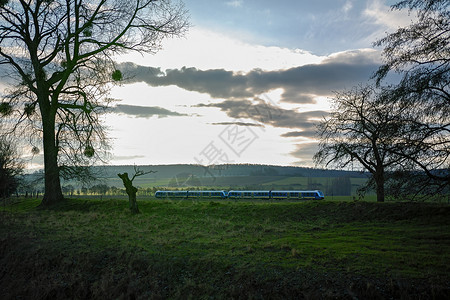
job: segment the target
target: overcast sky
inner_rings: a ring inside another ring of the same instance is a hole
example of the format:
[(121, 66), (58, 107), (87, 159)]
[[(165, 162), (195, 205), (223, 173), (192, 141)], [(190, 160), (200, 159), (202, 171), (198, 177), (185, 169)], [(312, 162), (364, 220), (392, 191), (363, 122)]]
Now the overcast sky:
[(410, 22), (408, 12), (392, 12), (389, 7), (396, 1), (378, 0), (200, 0), (184, 0), (192, 25), (186, 37), (166, 40), (161, 51), (154, 55), (126, 55), (118, 58), (122, 70), (132, 76), (131, 80), (113, 90), (112, 97), (120, 100), (105, 118), (113, 146), (111, 164), (161, 164), (198, 163), (206, 165), (228, 163), (245, 163), (312, 166), (312, 156), (316, 150), (315, 125), (329, 110), (329, 99), (334, 92), (366, 82), (380, 63), (380, 50), (371, 46), (375, 40)]

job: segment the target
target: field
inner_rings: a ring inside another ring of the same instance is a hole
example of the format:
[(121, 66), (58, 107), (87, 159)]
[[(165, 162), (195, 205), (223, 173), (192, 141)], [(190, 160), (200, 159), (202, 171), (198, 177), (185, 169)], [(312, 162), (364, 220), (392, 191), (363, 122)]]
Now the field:
[(38, 207), (39, 201), (34, 199), (11, 199), (4, 202), (0, 209), (1, 269), (0, 282), (2, 299), (23, 298), (43, 299), (48, 298), (136, 298), (140, 299), (181, 298), (266, 298), (275, 299), (304, 298), (373, 299), (394, 298), (441, 299), (450, 297), (450, 205), (434, 203), (381, 203), (358, 201), (310, 201), (273, 203), (265, 202), (139, 200), (140, 215), (130, 215), (126, 199), (105, 200), (87, 199), (71, 199), (49, 210), (43, 210)]

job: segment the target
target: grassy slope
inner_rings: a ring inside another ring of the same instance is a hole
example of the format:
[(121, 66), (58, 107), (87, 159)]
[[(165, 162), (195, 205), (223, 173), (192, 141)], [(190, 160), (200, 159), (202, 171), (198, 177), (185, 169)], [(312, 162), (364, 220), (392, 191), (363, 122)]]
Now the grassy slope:
[(107, 297), (136, 296), (145, 298), (214, 296), (219, 298), (242, 297), (294, 298), (319, 296), (345, 298), (356, 296), (360, 298), (421, 295), (427, 298), (437, 296), (449, 296), (450, 250), (450, 205), (410, 203), (330, 202), (260, 203), (169, 201), (140, 201), (141, 214), (134, 216), (129, 214), (126, 201), (71, 200), (51, 210), (38, 210), (36, 200), (15, 200), (0, 211), (1, 266), (0, 283), (3, 298), (20, 296), (27, 297)]

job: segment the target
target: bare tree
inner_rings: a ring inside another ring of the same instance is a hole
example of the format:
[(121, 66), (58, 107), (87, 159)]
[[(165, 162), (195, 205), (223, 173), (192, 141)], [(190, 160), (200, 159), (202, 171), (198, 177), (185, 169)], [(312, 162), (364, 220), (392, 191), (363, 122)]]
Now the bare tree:
[(127, 172), (125, 172), (122, 174), (116, 174), (122, 179), (125, 189), (126, 187), (126, 192), (129, 198), (129, 204), (130, 210), (133, 214), (137, 214), (140, 212), (139, 211), (136, 199), (136, 195), (138, 190), (137, 188), (133, 186), (133, 182), (136, 177), (142, 176), (146, 174), (154, 173), (157, 171), (149, 171), (145, 172), (134, 166), (134, 171), (135, 173), (131, 179), (130, 180), (129, 176)]
[(412, 13), (417, 13), (417, 19), (408, 26), (398, 30), (375, 42), (375, 46), (383, 46), (384, 63), (374, 75), (378, 85), (392, 72), (400, 74), (402, 77), (398, 85), (391, 87), (391, 96), (386, 98), (385, 101), (401, 103), (415, 113), (415, 118), (410, 121), (411, 130), (404, 137), (404, 147), (397, 149), (396, 154), (401, 155), (413, 163), (415, 168), (422, 170), (434, 181), (440, 181), (444, 184), (450, 184), (450, 45), (450, 2), (446, 0), (404, 0), (391, 7), (396, 10), (408, 8)]
[(20, 178), (23, 172), (24, 167), (24, 163), (21, 157), (16, 145), (12, 140), (7, 138), (5, 135), (0, 138), (0, 198), (6, 198), (16, 191), (19, 185)]
[(183, 34), (188, 25), (185, 9), (181, 3), (173, 3), (168, 0), (89, 0), (23, 0), (11, 1), (5, 0), (0, 2), (0, 64), (5, 68), (12, 83), (11, 89), (1, 96), (0, 113), (14, 120), (14, 129), (22, 128), (32, 133), (34, 144), (42, 142), (44, 158), (45, 180), (45, 192), (42, 205), (47, 205), (63, 200), (59, 172), (67, 170), (67, 166), (82, 165), (99, 154), (100, 150), (105, 148), (106, 136), (99, 117), (109, 102), (107, 95), (112, 82), (121, 80), (123, 74), (115, 68), (113, 56), (132, 51), (143, 53), (153, 53), (160, 50), (162, 38)]
[(401, 143), (399, 139), (405, 130), (403, 120), (399, 116), (405, 115), (406, 107), (391, 104), (379, 100), (383, 92), (369, 85), (370, 86), (356, 87), (352, 90), (337, 93), (333, 101), (333, 112), (318, 125), (318, 133), (320, 141), (318, 151), (314, 157), (315, 163), (340, 168), (356, 168), (370, 172), (376, 185), (377, 202), (385, 202), (385, 186), (386, 172), (402, 165), (406, 161), (403, 157), (393, 154), (393, 150)]

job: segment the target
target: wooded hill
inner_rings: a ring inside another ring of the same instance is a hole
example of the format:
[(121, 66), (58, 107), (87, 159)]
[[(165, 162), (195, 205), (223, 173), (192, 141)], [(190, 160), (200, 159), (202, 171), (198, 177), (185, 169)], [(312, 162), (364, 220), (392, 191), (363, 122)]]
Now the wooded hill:
[[(176, 164), (172, 165), (150, 165), (138, 166), (140, 170), (147, 171), (152, 170), (157, 172), (142, 176), (142, 178), (172, 178), (180, 174), (189, 174), (199, 178), (236, 176), (283, 176), (306, 177), (338, 177), (367, 178), (367, 173), (355, 171), (329, 170), (312, 168), (288, 166), (263, 165), (251, 164), (231, 164), (207, 166), (184, 164)], [(131, 165), (121, 165), (119, 166), (108, 166), (98, 167), (105, 178), (117, 177), (117, 174), (125, 172), (132, 173), (135, 167)]]

